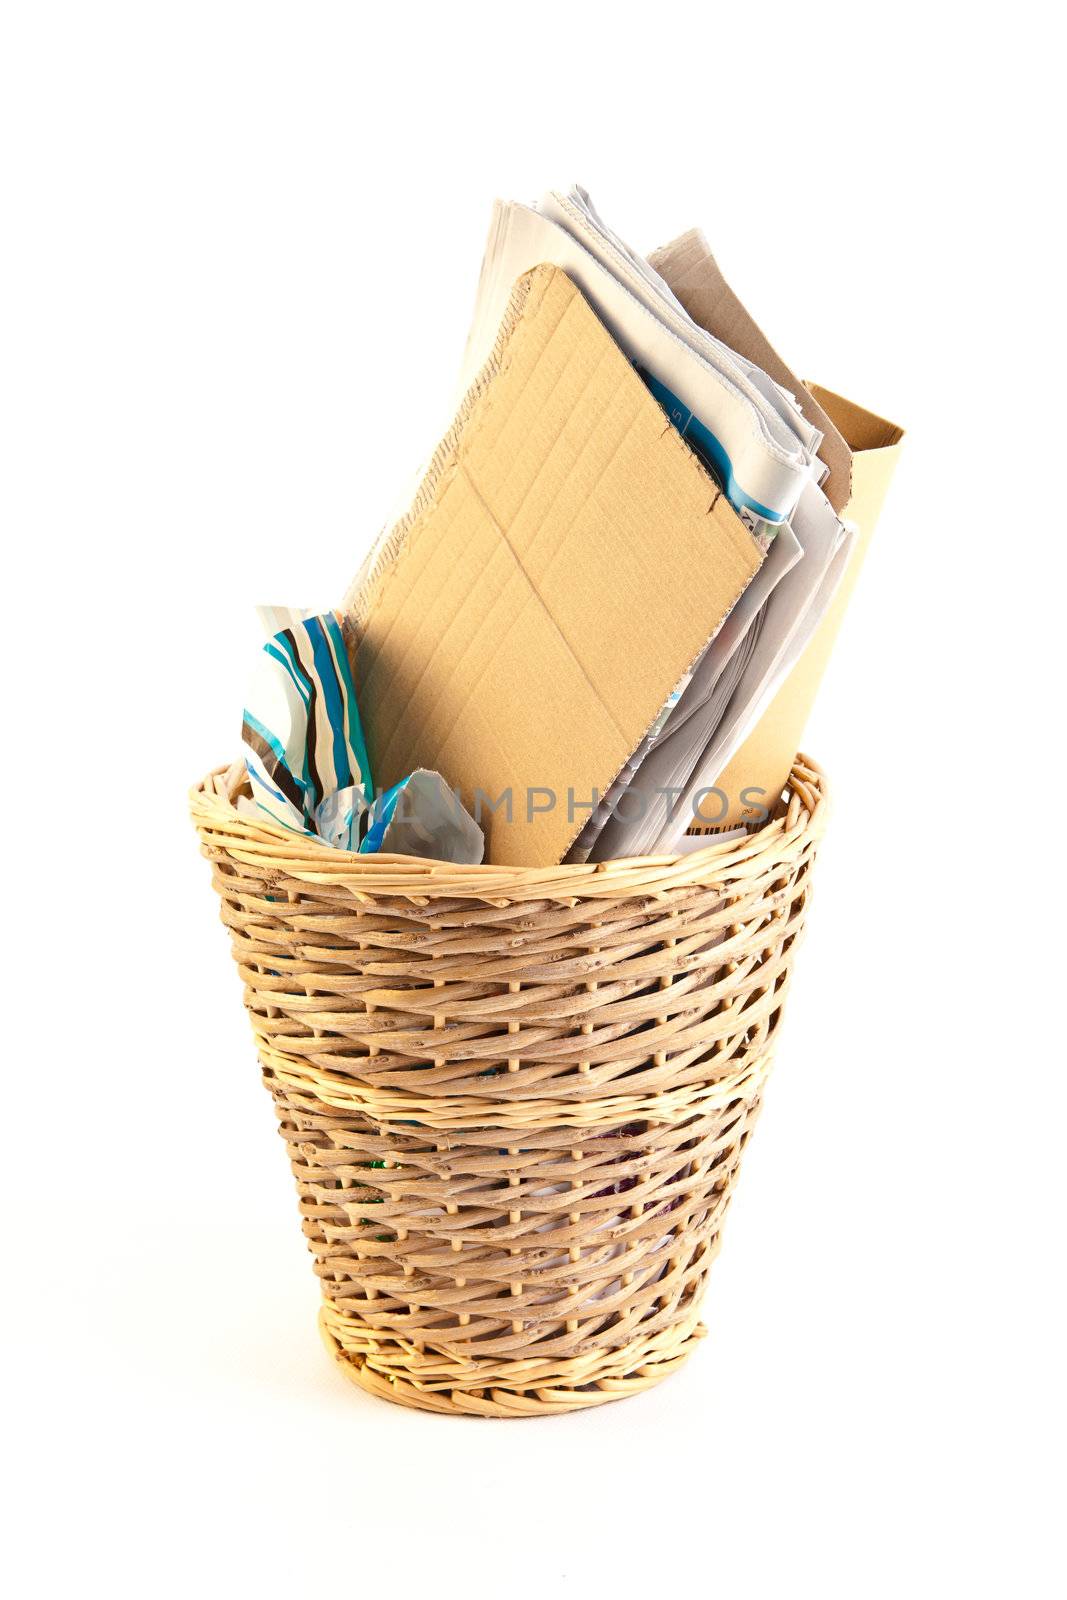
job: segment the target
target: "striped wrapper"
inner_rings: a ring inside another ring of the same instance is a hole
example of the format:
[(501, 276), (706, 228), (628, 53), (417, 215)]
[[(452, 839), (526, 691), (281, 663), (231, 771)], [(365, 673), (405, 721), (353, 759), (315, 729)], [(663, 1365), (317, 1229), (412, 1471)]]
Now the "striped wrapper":
[(242, 740), (255, 803), (276, 821), (296, 830), (316, 832), (315, 816), (323, 802), (331, 799), (336, 816), (339, 797), (349, 791), (347, 813), (355, 823), (373, 800), (373, 784), (350, 666), (340, 627), (332, 613), (296, 620), (269, 639), (260, 654), (243, 719)]

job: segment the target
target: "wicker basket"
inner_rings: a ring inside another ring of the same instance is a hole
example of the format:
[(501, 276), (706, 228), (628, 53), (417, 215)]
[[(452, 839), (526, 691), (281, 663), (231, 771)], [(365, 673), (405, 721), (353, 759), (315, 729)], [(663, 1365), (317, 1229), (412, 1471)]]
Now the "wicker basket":
[(653, 1385), (681, 1365), (703, 1332), (699, 1307), (744, 1147), (760, 1107), (825, 811), (821, 772), (800, 756), (778, 813), (758, 831), (687, 855), (538, 870), (458, 866), (342, 853), (241, 814), (233, 803), (244, 768), (214, 774), (192, 794), (192, 813), (220, 895), (261, 1061), (297, 1179), (303, 1223), (322, 1288), (321, 1333), (343, 1372), (375, 1394), (429, 1411), (512, 1417), (567, 1411), (610, 1401)]

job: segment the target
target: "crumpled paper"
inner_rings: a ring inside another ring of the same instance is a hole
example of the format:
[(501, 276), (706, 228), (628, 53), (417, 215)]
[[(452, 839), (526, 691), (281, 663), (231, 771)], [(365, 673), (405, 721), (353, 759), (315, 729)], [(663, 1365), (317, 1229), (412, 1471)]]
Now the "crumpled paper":
[(280, 608), (259, 608), (272, 633), (259, 656), (244, 714), (242, 737), (254, 808), (289, 828), (318, 837), (334, 848), (362, 853), (392, 852), (467, 864), (480, 863), (484, 850), (483, 832), (439, 773), (419, 769), (383, 794), (376, 796), (347, 652), (339, 624), (332, 612), (316, 616)]

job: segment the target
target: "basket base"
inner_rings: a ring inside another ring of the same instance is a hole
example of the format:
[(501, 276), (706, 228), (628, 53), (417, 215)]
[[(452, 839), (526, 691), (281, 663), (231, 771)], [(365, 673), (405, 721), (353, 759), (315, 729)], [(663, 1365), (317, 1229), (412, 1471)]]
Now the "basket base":
[[(410, 1351), (400, 1361), (394, 1341), (388, 1341), (389, 1351), (374, 1348), (377, 1342), (369, 1329), (363, 1328), (347, 1348), (338, 1336), (340, 1319), (325, 1306), (319, 1313), (319, 1329), (326, 1349), (348, 1379), (378, 1397), (411, 1408), (440, 1414), (514, 1418), (560, 1414), (602, 1405), (648, 1389), (678, 1370), (707, 1330), (700, 1321), (677, 1325), (613, 1351), (595, 1351), (589, 1356), (550, 1363), (532, 1360), (492, 1361), (480, 1387), (472, 1362), (450, 1362), (439, 1355), (427, 1360)], [(420, 1364), (425, 1367), (427, 1376), (418, 1375)]]

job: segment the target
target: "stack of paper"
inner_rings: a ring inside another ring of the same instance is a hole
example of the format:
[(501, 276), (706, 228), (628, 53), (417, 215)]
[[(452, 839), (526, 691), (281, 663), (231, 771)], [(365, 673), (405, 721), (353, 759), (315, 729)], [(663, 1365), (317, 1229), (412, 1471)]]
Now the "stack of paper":
[[(536, 205), (495, 205), (462, 372), (460, 406), (403, 515), (380, 537), (346, 596), (345, 616), (375, 772), (388, 784), (417, 765), (439, 769), (485, 829), (489, 861), (532, 865), (678, 852), (692, 826), (737, 823), (739, 807), (717, 787), (818, 629), (820, 654), (840, 612), (831, 608), (856, 543), (851, 445), (813, 393), (793, 376), (725, 283), (702, 236), (692, 231), (645, 261), (606, 225), (583, 189), (549, 193)], [(758, 820), (778, 801), (782, 781), (747, 800)]]

